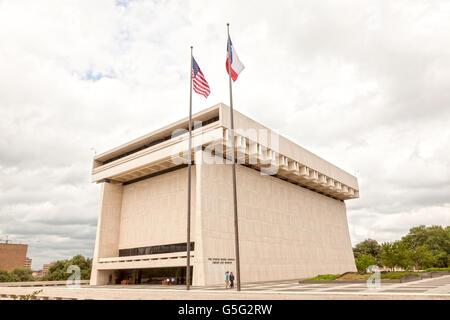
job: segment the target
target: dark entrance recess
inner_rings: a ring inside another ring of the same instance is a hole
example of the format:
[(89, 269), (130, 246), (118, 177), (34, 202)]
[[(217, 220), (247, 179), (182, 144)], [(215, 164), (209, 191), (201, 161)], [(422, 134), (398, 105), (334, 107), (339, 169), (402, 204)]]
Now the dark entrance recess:
[[(176, 252), (187, 252), (187, 243), (175, 243), (177, 244), (172, 244), (160, 245), (144, 247), (124, 249), (119, 249), (119, 257), (155, 254), (160, 254)], [(195, 243), (190, 241), (190, 251), (194, 251), (195, 247)]]
[[(120, 284), (122, 280), (132, 280), (131, 284), (132, 283), (137, 284), (158, 284), (160, 285), (164, 282), (162, 281), (167, 279), (174, 280), (175, 284), (182, 285), (186, 285), (186, 267), (169, 267), (165, 268), (159, 268), (139, 269), (121, 270), (117, 271), (119, 276), (116, 279), (116, 284)], [(191, 273), (191, 285), (192, 283), (193, 266), (190, 267)]]

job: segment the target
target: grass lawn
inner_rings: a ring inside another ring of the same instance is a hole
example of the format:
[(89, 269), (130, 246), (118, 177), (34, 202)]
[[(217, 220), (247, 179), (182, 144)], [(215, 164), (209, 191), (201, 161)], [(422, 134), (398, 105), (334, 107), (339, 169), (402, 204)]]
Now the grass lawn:
[[(338, 274), (331, 274), (319, 275), (313, 278), (305, 279), (305, 281), (315, 281), (320, 280), (318, 281), (333, 280), (339, 281), (346, 280), (367, 280), (372, 274), (347, 273), (342, 275)], [(416, 272), (387, 272), (385, 273), (381, 273), (381, 279), (401, 279), (405, 276), (410, 275), (418, 276), (420, 274)]]
[(337, 281), (342, 280), (365, 280), (371, 276), (373, 274), (367, 274), (351, 273), (347, 273), (340, 276), (340, 277), (336, 279)]
[(450, 267), (446, 268), (429, 268), (425, 270), (425, 272), (429, 272), (444, 271), (450, 271)]
[(324, 280), (334, 280), (339, 277), (340, 277), (340, 274), (327, 274), (323, 275), (318, 275), (315, 277), (309, 279), (305, 279), (305, 281), (309, 281)]
[(420, 274), (416, 272), (389, 272), (387, 273), (382, 273), (381, 275), (381, 279), (401, 279), (405, 276), (410, 275), (417, 276)]

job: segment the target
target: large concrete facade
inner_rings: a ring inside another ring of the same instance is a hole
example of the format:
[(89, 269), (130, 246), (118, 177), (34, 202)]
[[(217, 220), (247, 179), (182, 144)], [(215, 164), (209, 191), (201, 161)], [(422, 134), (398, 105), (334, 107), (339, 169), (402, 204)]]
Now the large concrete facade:
[[(359, 188), (356, 178), (241, 114), (235, 111), (236, 142), (238, 162), (237, 169), (237, 181), (242, 282), (252, 282), (303, 278), (326, 273), (338, 273), (356, 270), (350, 241), (344, 200), (358, 197)], [(102, 184), (101, 203), (91, 279), (92, 286), (114, 282), (118, 270), (138, 270), (158, 268), (181, 267), (186, 265), (186, 251), (175, 250), (163, 253), (147, 252), (144, 248), (186, 243), (187, 181), (187, 169), (183, 162), (187, 157), (187, 133), (173, 134), (175, 129), (187, 129), (187, 118), (176, 123), (95, 157), (91, 181)], [(191, 241), (196, 245), (191, 254), (194, 285), (222, 284), (225, 271), (235, 271), (235, 253), (231, 165), (227, 161), (230, 149), (229, 108), (222, 103), (194, 115), (194, 121), (203, 121), (193, 132), (192, 152), (195, 160), (192, 170), (192, 194)]]

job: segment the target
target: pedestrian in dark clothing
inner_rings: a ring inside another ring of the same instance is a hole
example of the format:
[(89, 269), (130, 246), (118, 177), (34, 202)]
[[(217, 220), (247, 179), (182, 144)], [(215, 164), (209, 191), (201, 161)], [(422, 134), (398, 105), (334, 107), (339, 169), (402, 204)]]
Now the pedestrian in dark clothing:
[(235, 278), (232, 272), (231, 271), (229, 276), (230, 284), (230, 288), (233, 289), (234, 287), (234, 278)]

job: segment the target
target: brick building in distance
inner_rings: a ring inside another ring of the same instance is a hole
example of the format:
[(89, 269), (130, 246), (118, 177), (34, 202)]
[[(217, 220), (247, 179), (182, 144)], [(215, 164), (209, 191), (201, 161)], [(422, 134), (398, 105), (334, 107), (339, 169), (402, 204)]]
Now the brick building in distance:
[(54, 263), (55, 262), (52, 262), (48, 264), (44, 264), (43, 267), (36, 272), (33, 272), (33, 277), (40, 279), (48, 273), (49, 269)]
[(0, 243), (0, 269), (2, 270), (11, 271), (17, 268), (22, 269), (31, 267), (31, 259), (27, 258), (26, 254), (27, 254), (28, 245), (23, 244)]
[(32, 260), (32, 259), (27, 257), (25, 260), (24, 264), (24, 268), (27, 269), (31, 270)]

